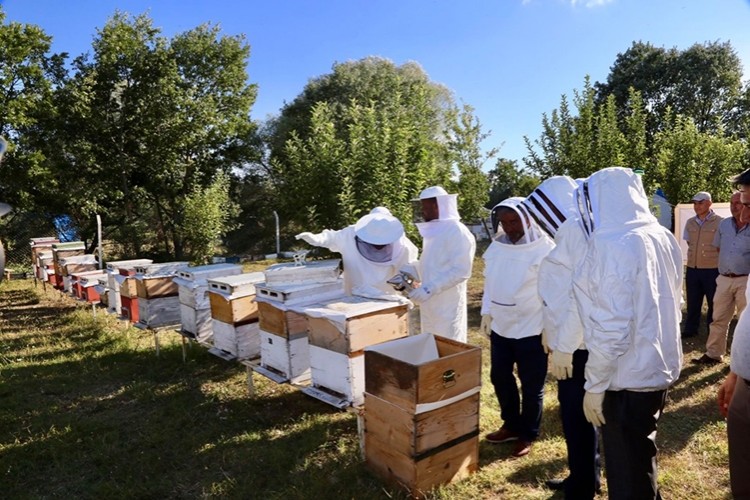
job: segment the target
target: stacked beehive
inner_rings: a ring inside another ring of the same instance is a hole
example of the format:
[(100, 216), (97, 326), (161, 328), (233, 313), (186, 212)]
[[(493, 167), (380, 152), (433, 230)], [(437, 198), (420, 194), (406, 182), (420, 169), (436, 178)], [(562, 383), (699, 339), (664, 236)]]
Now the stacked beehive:
[(239, 359), (254, 359), (260, 354), (260, 343), (258, 317), (258, 305), (256, 301), (256, 285), (264, 281), (265, 277), (261, 272), (254, 272), (225, 277), (209, 279), (209, 299), (211, 312), (213, 333), (213, 348)]
[(49, 281), (56, 289), (63, 289), (63, 271), (60, 265), (60, 260), (68, 257), (84, 255), (85, 249), (85, 244), (81, 241), (75, 241), (77, 242), (57, 243), (53, 243), (52, 246), (54, 274), (49, 274)]
[(182, 268), (173, 281), (178, 287), (178, 292), (182, 332), (201, 342), (206, 342), (210, 340), (213, 334), (211, 315), (211, 307), (208, 295), (208, 279), (238, 275), (242, 272), (242, 266), (231, 264), (213, 264), (201, 266)]
[(53, 253), (50, 246), (50, 250), (39, 250), (36, 254), (36, 269), (35, 274), (37, 278), (43, 281), (49, 282), (52, 276), (54, 276), (54, 270)]
[(134, 273), (134, 267), (137, 265), (146, 265), (154, 262), (150, 259), (136, 259), (132, 260), (111, 261), (107, 263), (107, 302), (108, 312), (125, 316), (122, 312), (122, 304), (120, 288), (126, 277), (118, 278), (120, 276), (124, 276), (119, 273), (120, 268), (132, 268)]
[(118, 295), (120, 299), (120, 304), (121, 316), (125, 319), (137, 324), (139, 320), (139, 313), (137, 287), (135, 278), (136, 272), (135, 265), (125, 265), (118, 268), (118, 274), (115, 275), (115, 280), (118, 285)]
[(63, 291), (73, 294), (73, 275), (79, 273), (97, 270), (98, 264), (94, 255), (88, 254), (80, 255), (64, 257), (58, 259), (58, 263), (62, 276)]
[(98, 296), (100, 304), (109, 309), (109, 273), (105, 273), (105, 274), (97, 276), (96, 282), (93, 286), (94, 290)]
[(100, 294), (97, 287), (100, 282), (99, 280), (103, 278), (106, 279), (107, 274), (103, 269), (95, 272), (87, 273), (79, 278), (78, 286), (80, 290), (80, 298), (90, 303), (99, 303), (101, 298)]
[(303, 283), (293, 280), (291, 284), (279, 284), (279, 277), (271, 277), (272, 282), (256, 286), (257, 292), (256, 301), (258, 302), (261, 350), (260, 373), (280, 382), (303, 383), (311, 378), (309, 353), (307, 316), (289, 308), (295, 306), (301, 306), (343, 296), (343, 280), (339, 277), (338, 260), (330, 264), (330, 271), (325, 274), (318, 273), (314, 278), (317, 282)]
[(388, 482), (397, 483), (408, 489), (414, 497), (423, 497), (432, 487), (465, 477), (478, 469), (479, 394), (481, 382), (481, 348), (426, 333), (417, 336), (401, 339), (367, 348), (365, 352), (365, 456), (367, 465)]
[(181, 324), (180, 311), (179, 292), (177, 284), (172, 281), (180, 270), (188, 266), (188, 262), (170, 262), (166, 263), (152, 264), (135, 266), (136, 291), (138, 299), (138, 324), (148, 328), (154, 328)]
[[(59, 243), (59, 239), (52, 237), (44, 237), (40, 238), (30, 238), (30, 244), (32, 256), (32, 270), (35, 278), (40, 280), (47, 281), (47, 276), (46, 267), (43, 259), (47, 259), (47, 262), (51, 262), (52, 258), (52, 245), (55, 243)], [(44, 256), (40, 262), (40, 255), (44, 255)]]
[(94, 270), (80, 271), (70, 273), (69, 277), (70, 287), (70, 293), (75, 297), (79, 299), (83, 299), (83, 278), (92, 275), (99, 275), (105, 272), (101, 270), (95, 269)]

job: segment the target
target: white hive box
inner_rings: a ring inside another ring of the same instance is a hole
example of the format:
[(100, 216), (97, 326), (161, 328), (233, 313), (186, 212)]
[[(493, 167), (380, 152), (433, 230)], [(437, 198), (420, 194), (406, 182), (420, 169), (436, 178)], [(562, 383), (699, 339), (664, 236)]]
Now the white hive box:
[(107, 284), (108, 312), (122, 315), (121, 304), (120, 287), (125, 278), (125, 276), (118, 280), (117, 276), (120, 276), (119, 271), (120, 267), (133, 267), (137, 265), (144, 265), (151, 264), (153, 261), (149, 259), (135, 259), (131, 260), (125, 260), (108, 262), (106, 267), (107, 271)]
[(262, 283), (265, 278), (264, 273), (255, 272), (208, 279), (210, 309), (212, 318), (213, 338), (214, 347), (240, 359), (257, 358), (260, 354), (260, 343), (258, 319), (258, 308), (255, 301), (256, 285)]
[(306, 315), (288, 308), (293, 305), (300, 306), (340, 297), (344, 295), (342, 278), (335, 282), (330, 283), (291, 285), (272, 287), (264, 284), (256, 287), (260, 329), (261, 353), (261, 360), (259, 372), (279, 382), (301, 383), (311, 378), (308, 337), (308, 325)]
[(53, 255), (50, 246), (50, 250), (39, 250), (35, 256), (36, 260), (35, 269), (35, 274), (37, 278), (43, 281), (49, 281), (48, 276), (48, 270), (52, 265), (53, 259)]
[(79, 281), (78, 285), (80, 292), (80, 298), (90, 303), (96, 303), (100, 302), (100, 295), (97, 288), (100, 279), (106, 279), (107, 274), (103, 271), (87, 273), (79, 277)]
[(173, 281), (178, 272), (189, 264), (181, 261), (167, 263), (140, 265), (135, 266), (136, 291), (138, 298), (138, 323), (148, 328), (155, 328), (176, 325), (180, 324), (181, 316), (178, 287)]
[(230, 264), (214, 264), (194, 267), (188, 267), (181, 269), (173, 280), (178, 287), (178, 294), (180, 305), (182, 331), (186, 333), (200, 341), (207, 341), (212, 337), (211, 308), (208, 293), (208, 279), (217, 277), (239, 275), (242, 271), (242, 266)]
[(300, 265), (293, 263), (287, 263), (277, 264), (270, 266), (264, 271), (266, 284), (270, 286), (290, 285), (308, 283), (316, 283), (335, 282), (341, 274), (340, 259), (329, 259), (331, 260), (311, 261)]
[(32, 268), (35, 278), (44, 280), (46, 281), (45, 265), (40, 263), (38, 256), (43, 252), (49, 255), (50, 261), (52, 257), (52, 244), (60, 242), (56, 237), (42, 237), (40, 238), (30, 238), (30, 244), (32, 256)]
[(302, 389), (308, 394), (338, 407), (359, 406), (364, 403), (364, 348), (408, 335), (407, 306), (399, 302), (376, 300), (353, 296), (346, 296), (320, 304), (305, 306), (291, 306), (291, 309), (306, 315), (308, 322), (308, 337), (312, 387)]
[(97, 279), (97, 283), (93, 285), (96, 291), (99, 296), (99, 300), (102, 305), (106, 306), (109, 312), (109, 302), (110, 298), (109, 289), (109, 280), (110, 274), (106, 272), (104, 275), (100, 275)]

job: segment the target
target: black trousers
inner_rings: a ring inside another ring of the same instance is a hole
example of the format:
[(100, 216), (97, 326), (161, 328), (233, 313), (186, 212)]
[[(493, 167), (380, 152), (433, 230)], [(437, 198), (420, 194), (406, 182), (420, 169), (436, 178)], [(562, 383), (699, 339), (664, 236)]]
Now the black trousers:
[(699, 330), (699, 326), (704, 296), (708, 304), (707, 318), (707, 327), (712, 322), (713, 308), (713, 299), (716, 288), (716, 280), (719, 274), (718, 269), (714, 268), (708, 269), (688, 268), (686, 270), (686, 279), (687, 311), (684, 328), (684, 334), (689, 335), (697, 334)]
[(588, 351), (579, 349), (573, 353), (573, 374), (570, 378), (558, 381), (558, 398), (561, 418), (568, 456), (569, 475), (564, 482), (565, 499), (593, 499), (596, 491), (600, 485), (600, 458), (598, 446), (598, 429), (586, 420), (583, 410), (583, 403), (585, 378), (584, 373), (585, 365), (588, 358)]
[(660, 499), (657, 482), (657, 456), (656, 435), (657, 423), (662, 413), (666, 399), (667, 391), (640, 392), (624, 391), (606, 391), (603, 403), (603, 414), (606, 422), (601, 429), (604, 447), (609, 499), (614, 500), (637, 500)]

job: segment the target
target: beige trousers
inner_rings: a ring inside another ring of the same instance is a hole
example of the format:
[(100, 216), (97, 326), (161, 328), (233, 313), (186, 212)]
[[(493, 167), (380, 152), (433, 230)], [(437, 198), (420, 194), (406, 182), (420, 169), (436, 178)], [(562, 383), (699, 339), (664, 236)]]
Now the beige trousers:
[(717, 285), (713, 300), (713, 320), (709, 328), (709, 333), (706, 345), (706, 352), (709, 357), (716, 359), (722, 359), (726, 352), (729, 325), (736, 311), (738, 317), (746, 306), (745, 290), (747, 285), (748, 276), (731, 278), (720, 274), (716, 280)]

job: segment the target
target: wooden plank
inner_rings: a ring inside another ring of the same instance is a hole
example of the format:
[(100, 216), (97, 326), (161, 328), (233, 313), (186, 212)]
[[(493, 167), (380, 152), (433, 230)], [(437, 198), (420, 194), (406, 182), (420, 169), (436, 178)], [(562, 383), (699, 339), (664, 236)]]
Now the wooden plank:
[(407, 490), (414, 498), (423, 498), (436, 486), (456, 481), (466, 477), (478, 470), (478, 439), (476, 435), (471, 435), (453, 445), (428, 456), (416, 460), (394, 450), (386, 443), (380, 441), (369, 434), (365, 432), (365, 458), (367, 466), (388, 483), (399, 485)]
[(405, 410), (374, 395), (365, 393), (365, 430), (380, 441), (389, 445), (395, 450), (408, 456), (415, 457), (472, 432), (479, 432), (479, 394), (475, 394), (435, 410), (414, 415)]

